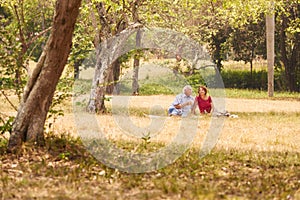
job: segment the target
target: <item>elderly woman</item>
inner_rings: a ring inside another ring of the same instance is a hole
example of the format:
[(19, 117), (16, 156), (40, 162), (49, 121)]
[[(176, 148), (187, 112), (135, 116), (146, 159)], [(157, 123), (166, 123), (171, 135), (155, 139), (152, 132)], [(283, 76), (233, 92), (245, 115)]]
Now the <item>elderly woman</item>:
[(182, 93), (177, 95), (175, 98), (175, 99), (168, 109), (168, 112), (169, 116), (186, 116), (190, 113), (192, 106), (194, 102), (194, 98), (192, 95), (192, 87), (189, 85), (185, 85), (187, 86), (184, 86)]

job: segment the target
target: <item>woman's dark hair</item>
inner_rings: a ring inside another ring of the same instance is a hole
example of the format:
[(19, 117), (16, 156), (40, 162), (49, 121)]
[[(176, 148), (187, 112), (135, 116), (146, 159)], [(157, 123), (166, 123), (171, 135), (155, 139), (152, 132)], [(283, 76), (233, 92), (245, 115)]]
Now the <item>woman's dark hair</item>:
[(208, 90), (207, 89), (205, 86), (199, 86), (198, 93), (199, 93), (201, 87), (205, 92), (205, 96), (206, 95)]

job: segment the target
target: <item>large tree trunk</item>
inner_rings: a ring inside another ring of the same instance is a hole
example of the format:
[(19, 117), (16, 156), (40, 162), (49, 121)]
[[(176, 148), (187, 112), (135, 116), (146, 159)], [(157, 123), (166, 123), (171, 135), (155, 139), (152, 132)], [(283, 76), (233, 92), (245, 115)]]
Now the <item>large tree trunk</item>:
[(40, 145), (44, 145), (44, 125), (49, 108), (51, 104), (55, 89), (66, 63), (71, 48), (72, 36), (77, 16), (78, 16), (81, 0), (57, 0), (56, 5), (56, 12), (53, 21), (52, 31), (44, 50), (35, 69), (34, 70), (25, 88), (22, 101), (18, 110), (18, 112), (13, 124), (13, 128), (10, 137), (8, 147), (9, 152), (17, 150), (21, 147), (22, 142), (28, 142)]

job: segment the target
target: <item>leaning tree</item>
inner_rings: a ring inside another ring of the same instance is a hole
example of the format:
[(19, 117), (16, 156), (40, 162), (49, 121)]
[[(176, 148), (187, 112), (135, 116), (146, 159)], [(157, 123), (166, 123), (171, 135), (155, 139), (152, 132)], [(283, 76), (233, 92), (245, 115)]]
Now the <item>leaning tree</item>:
[(55, 90), (57, 84), (65, 66), (70, 50), (72, 42), (72, 37), (76, 19), (79, 13), (79, 8), (81, 4), (81, 0), (57, 0), (55, 10), (55, 14), (53, 20), (51, 33), (46, 44), (42, 54), (29, 80), (28, 81), (24, 91), (22, 100), (19, 107), (17, 115), (13, 123), (12, 132), (9, 139), (8, 150), (10, 152), (18, 150), (23, 142), (27, 142), (39, 145), (44, 145), (44, 125), (48, 111), (50, 107)]

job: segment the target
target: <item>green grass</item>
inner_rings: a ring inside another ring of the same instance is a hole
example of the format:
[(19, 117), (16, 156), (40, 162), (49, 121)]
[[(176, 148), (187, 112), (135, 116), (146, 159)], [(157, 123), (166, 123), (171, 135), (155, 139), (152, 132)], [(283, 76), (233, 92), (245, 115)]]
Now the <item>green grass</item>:
[[(99, 162), (88, 153), (79, 140), (64, 136), (49, 136), (46, 147), (33, 149), (29, 146), (24, 147), (22, 152), (16, 155), (4, 153), (5, 148), (1, 147), (0, 178), (1, 199), (125, 199), (171, 199), (280, 199), (299, 198), (300, 154), (296, 152), (264, 152), (215, 149), (207, 156), (200, 160), (198, 149), (190, 149), (174, 163), (157, 171), (141, 174), (131, 174), (109, 168)], [(129, 144), (118, 141), (120, 146)]]
[(233, 89), (227, 88), (225, 89), (226, 97), (229, 98), (235, 98), (254, 99), (265, 99), (284, 100), (299, 100), (300, 102), (300, 93), (292, 92), (279, 92), (275, 91), (273, 97), (268, 97), (268, 92), (266, 91), (258, 90), (240, 89)]
[[(235, 98), (256, 99), (270, 99), (268, 96), (268, 91), (261, 90), (241, 89), (229, 88), (225, 88), (225, 93), (227, 98)], [(165, 83), (162, 82), (161, 84), (157, 83), (147, 84), (142, 84), (140, 90), (140, 95), (156, 95), (160, 94), (169, 95), (173, 95), (174, 91), (166, 87), (164, 87)], [(274, 95), (271, 99), (278, 100), (300, 100), (300, 93), (294, 92), (274, 91)], [(76, 83), (76, 87), (74, 87), (74, 92), (79, 93), (85, 93), (90, 92), (90, 86), (91, 82), (90, 81), (82, 80), (78, 80)], [(131, 94), (130, 92), (130, 88), (127, 88), (126, 92), (122, 92), (125, 94)], [(197, 91), (197, 88), (194, 88), (194, 91)], [(180, 93), (181, 89), (177, 91)], [(177, 86), (178, 89), (181, 86)]]

